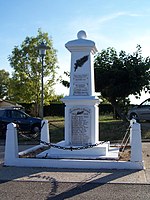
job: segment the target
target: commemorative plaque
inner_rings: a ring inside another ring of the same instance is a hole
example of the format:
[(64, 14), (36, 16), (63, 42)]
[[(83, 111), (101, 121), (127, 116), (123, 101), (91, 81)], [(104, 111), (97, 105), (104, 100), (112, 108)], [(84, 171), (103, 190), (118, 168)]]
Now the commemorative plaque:
[(91, 126), (90, 122), (91, 116), (91, 112), (89, 108), (74, 108), (70, 109), (70, 111), (71, 127), (71, 131), (72, 145), (87, 145), (89, 144), (90, 134), (90, 130)]
[(76, 96), (88, 96), (89, 94), (89, 87), (88, 80), (89, 82), (88, 75), (89, 74), (74, 74), (73, 79), (73, 95)]

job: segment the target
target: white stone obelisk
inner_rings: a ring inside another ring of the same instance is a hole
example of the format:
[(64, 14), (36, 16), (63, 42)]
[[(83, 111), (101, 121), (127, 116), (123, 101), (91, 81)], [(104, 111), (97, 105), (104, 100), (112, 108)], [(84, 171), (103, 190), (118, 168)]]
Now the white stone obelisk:
[(77, 39), (70, 41), (65, 45), (67, 49), (71, 52), (71, 59), (70, 82), (70, 94), (61, 100), (66, 104), (65, 111), (65, 145), (69, 145), (78, 146), (94, 144), (99, 141), (99, 112), (98, 108), (99, 102), (99, 98), (95, 96), (94, 75), (94, 67), (93, 56), (97, 51), (96, 47), (94, 42), (86, 39), (86, 35), (85, 31), (79, 31), (77, 35)]

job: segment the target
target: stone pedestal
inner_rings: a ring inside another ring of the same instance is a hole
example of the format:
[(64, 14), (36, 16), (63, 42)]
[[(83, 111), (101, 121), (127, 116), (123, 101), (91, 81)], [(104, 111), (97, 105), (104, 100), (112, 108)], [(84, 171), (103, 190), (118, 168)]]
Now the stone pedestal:
[(96, 97), (80, 98), (82, 97), (75, 98), (67, 97), (63, 99), (63, 101), (66, 105), (65, 110), (65, 141), (66, 145), (77, 145), (77, 146), (93, 144), (97, 143), (99, 140), (99, 121), (98, 123), (99, 117), (99, 112), (98, 107), (99, 101)]
[(70, 82), (70, 94), (61, 100), (66, 104), (65, 111), (65, 145), (72, 145), (77, 146), (94, 144), (98, 142), (99, 138), (99, 128), (98, 130), (99, 124), (99, 113), (98, 109), (99, 99), (95, 96), (94, 77), (93, 55), (97, 52), (94, 42), (86, 39), (86, 34), (84, 31), (80, 31), (77, 35), (78, 39), (69, 42), (65, 45), (67, 49), (71, 52), (71, 59)]

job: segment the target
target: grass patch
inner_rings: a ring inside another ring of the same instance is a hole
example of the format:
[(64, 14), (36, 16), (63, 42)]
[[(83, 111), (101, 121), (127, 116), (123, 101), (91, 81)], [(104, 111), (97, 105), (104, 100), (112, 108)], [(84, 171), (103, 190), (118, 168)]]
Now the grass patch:
[(100, 122), (99, 125), (99, 136), (100, 140), (108, 141), (121, 140), (122, 140), (125, 134), (128, 127), (129, 127), (129, 123), (125, 123), (121, 121), (114, 121), (110, 122)]
[(56, 116), (48, 116), (43, 118), (51, 122), (56, 121), (64, 121), (64, 117)]
[(99, 120), (101, 122), (114, 122), (123, 121), (121, 120), (115, 119), (114, 120), (113, 115), (100, 115)]
[(62, 120), (59, 119), (58, 121), (54, 120), (49, 121), (49, 129), (50, 137), (50, 141), (53, 143), (60, 142), (58, 141), (64, 140), (64, 120), (60, 119)]
[(141, 127), (142, 135), (142, 139), (150, 139), (150, 123), (145, 123), (147, 122), (143, 123), (142, 122)]
[[(104, 115), (106, 116), (100, 116), (99, 131), (99, 137), (101, 141), (109, 141), (122, 140), (126, 132), (126, 131), (129, 126), (129, 122), (124, 122), (120, 120), (115, 120), (114, 121), (113, 116)], [(50, 139), (51, 142), (54, 143), (64, 140), (64, 118), (55, 116), (56, 117), (50, 117), (44, 118), (49, 120)], [(150, 139), (150, 123), (141, 123), (142, 137), (142, 139)]]

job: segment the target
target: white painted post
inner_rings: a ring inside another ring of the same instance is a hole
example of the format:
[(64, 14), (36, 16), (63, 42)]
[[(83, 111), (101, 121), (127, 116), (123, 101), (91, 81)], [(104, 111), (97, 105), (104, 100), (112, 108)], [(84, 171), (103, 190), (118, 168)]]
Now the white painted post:
[(11, 123), (7, 125), (6, 138), (5, 149), (4, 164), (6, 165), (13, 164), (15, 160), (15, 159), (19, 157), (18, 154), (18, 140), (17, 133), (16, 124), (12, 123)]
[[(132, 118), (130, 121), (130, 127), (133, 127), (132, 126), (135, 122), (136, 124), (136, 119)], [(130, 128), (130, 147), (132, 144), (132, 129)]]
[(133, 123), (131, 129), (132, 132), (131, 137), (132, 135), (131, 142), (132, 140), (131, 147), (131, 161), (134, 162), (142, 162), (142, 149), (141, 134), (141, 127), (139, 123)]
[(42, 120), (43, 128), (42, 126), (41, 133), (41, 141), (48, 143), (50, 143), (49, 131), (49, 127), (48, 120)]

